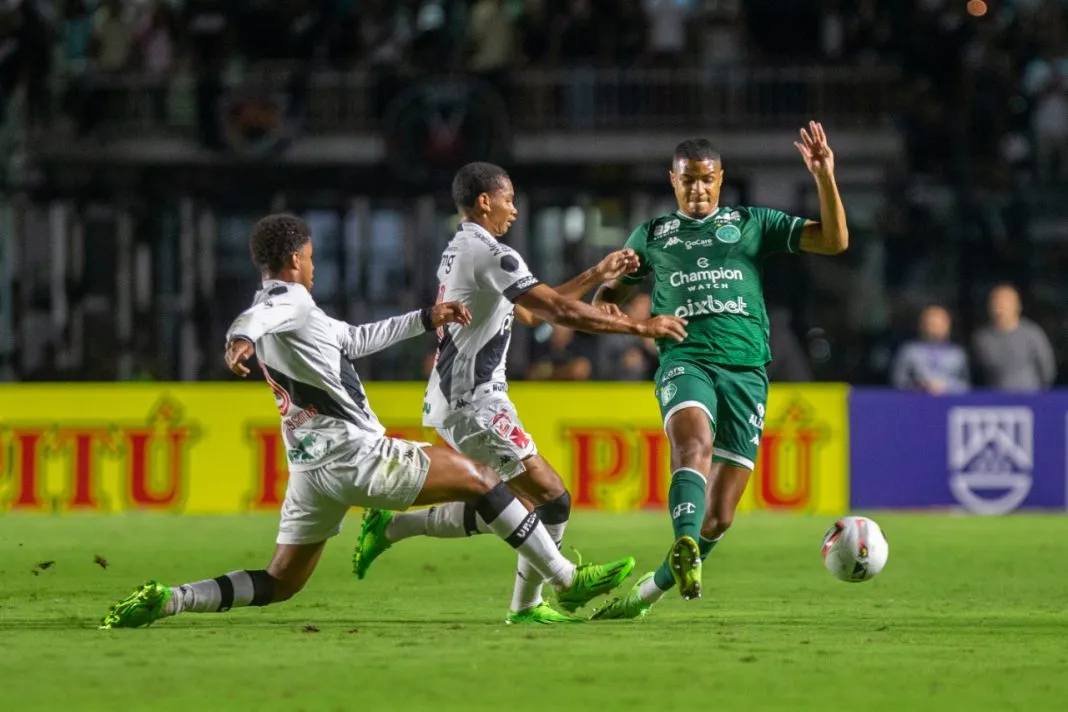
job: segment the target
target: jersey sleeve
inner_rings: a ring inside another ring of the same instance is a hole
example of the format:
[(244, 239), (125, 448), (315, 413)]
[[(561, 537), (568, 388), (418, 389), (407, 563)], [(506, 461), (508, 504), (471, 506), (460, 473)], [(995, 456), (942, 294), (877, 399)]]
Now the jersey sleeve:
[(476, 280), (484, 287), (500, 293), (510, 301), (514, 302), (541, 282), (535, 277), (523, 259), (516, 251), (502, 245), (498, 248), (480, 250), (476, 266)]
[(749, 208), (750, 216), (759, 223), (761, 230), (761, 238), (760, 253), (764, 255), (786, 252), (791, 253), (799, 252), (802, 231), (806, 222), (805, 218), (793, 216), (778, 210), (765, 208)]
[(235, 338), (242, 338), (255, 343), (264, 335), (295, 330), (301, 326), (315, 305), (310, 295), (304, 288), (298, 285), (278, 285), (268, 289), (265, 299), (254, 304), (239, 315), (232, 323), (227, 333), (227, 342)]
[(335, 320), (340, 349), (350, 360), (367, 356), (385, 349), (397, 343), (427, 332), (430, 324), (429, 310), (419, 310), (376, 322), (358, 325), (353, 325)]
[(650, 223), (643, 223), (630, 234), (623, 248), (633, 249), (639, 258), (639, 266), (637, 270), (620, 278), (621, 283), (632, 285), (636, 285), (644, 281), (650, 270), (648, 259), (647, 241)]

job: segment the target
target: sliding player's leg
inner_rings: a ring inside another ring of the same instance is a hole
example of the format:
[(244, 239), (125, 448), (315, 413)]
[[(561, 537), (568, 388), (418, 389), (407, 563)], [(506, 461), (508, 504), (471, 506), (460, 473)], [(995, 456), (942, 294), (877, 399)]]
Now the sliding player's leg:
[(266, 569), (235, 571), (212, 578), (170, 587), (152, 580), (140, 586), (112, 607), (101, 623), (101, 629), (147, 626), (159, 619), (183, 613), (218, 613), (245, 606), (263, 606), (288, 600), (301, 590), (316, 568), (327, 540), (338, 533), (349, 505), (331, 493), (336, 474), (328, 467), (306, 472), (295, 472), (290, 475), (281, 512), (278, 538), (273, 556)]
[(448, 448), (426, 447), (422, 451), (430, 462), (422, 488), (412, 505), (436, 505), (448, 502), (460, 502), (491, 531), (517, 550), (518, 554), (529, 560), (535, 571), (557, 590), (559, 604), (569, 612), (577, 609), (593, 598), (619, 585), (634, 567), (634, 559), (629, 557), (602, 566), (589, 564), (576, 566), (560, 553), (555, 542), (543, 524), (537, 511), (530, 511), (490, 467), (476, 462)]
[[(471, 406), (438, 432), (453, 448), (474, 460), (491, 467), (529, 509), (535, 510), (559, 549), (570, 514), (570, 497), (559, 475), (537, 452), (535, 444), (523, 429), (513, 406), (507, 398), (494, 398), (486, 402)], [(372, 510), (366, 514), (360, 540), (354, 554), (354, 572), (362, 579), (373, 562), (396, 542), (412, 537), (457, 538), (490, 532), (470, 503), (448, 503), (427, 509), (394, 514), (386, 511)], [(538, 623), (575, 622), (574, 618), (560, 614), (543, 601), (541, 594), (543, 579), (528, 560), (519, 556), (512, 602), (506, 621), (513, 623), (525, 622)]]

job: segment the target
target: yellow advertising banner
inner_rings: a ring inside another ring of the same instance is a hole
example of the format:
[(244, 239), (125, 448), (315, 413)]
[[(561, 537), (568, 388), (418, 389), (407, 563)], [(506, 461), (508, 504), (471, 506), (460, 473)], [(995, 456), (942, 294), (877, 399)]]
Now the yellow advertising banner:
[[(0, 388), (0, 511), (37, 511), (42, 512), (151, 510), (194, 513), (228, 513), (279, 508), (287, 476), (276, 407), (269, 388), (263, 383), (211, 384), (82, 384), (6, 385)], [(651, 384), (602, 384), (518, 383), (509, 390), (527, 432), (569, 485), (575, 506), (613, 510), (665, 508), (670, 477), (669, 454)], [(773, 385), (767, 410), (763, 446), (741, 509), (779, 509), (832, 515), (844, 512), (848, 503), (847, 386), (821, 385)], [(420, 426), (424, 385), (420, 383), (367, 383), (369, 402), (392, 436), (442, 443), (433, 432)]]

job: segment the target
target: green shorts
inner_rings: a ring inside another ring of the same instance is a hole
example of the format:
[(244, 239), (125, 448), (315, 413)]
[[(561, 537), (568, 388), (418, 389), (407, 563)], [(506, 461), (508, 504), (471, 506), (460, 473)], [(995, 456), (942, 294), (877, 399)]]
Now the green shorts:
[(665, 428), (672, 414), (689, 407), (701, 408), (708, 416), (714, 436), (713, 459), (753, 469), (762, 435), (768, 390), (768, 379), (764, 367), (733, 367), (669, 358), (663, 360), (656, 376), (656, 394)]

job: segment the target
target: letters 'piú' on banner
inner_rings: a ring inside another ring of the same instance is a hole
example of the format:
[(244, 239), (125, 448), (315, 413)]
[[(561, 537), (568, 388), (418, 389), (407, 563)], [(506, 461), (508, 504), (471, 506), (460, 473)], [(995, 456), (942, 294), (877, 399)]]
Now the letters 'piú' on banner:
[[(17, 385), (0, 387), (0, 511), (54, 512), (151, 510), (196, 513), (226, 513), (276, 510), (284, 494), (287, 475), (274, 399), (265, 383), (232, 384), (156, 384)], [(666, 507), (670, 470), (667, 445), (651, 384), (526, 384), (513, 385), (510, 391), (528, 433), (569, 484), (576, 507), (616, 510)], [(741, 509), (780, 509), (834, 515), (844, 512), (848, 499), (847, 387), (835, 385), (797, 386), (772, 386), (767, 413), (750, 415), (764, 423), (763, 448)], [(441, 443), (420, 425), (424, 385), (404, 383), (368, 383), (369, 400), (391, 435)]]

